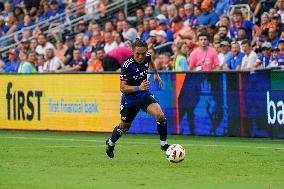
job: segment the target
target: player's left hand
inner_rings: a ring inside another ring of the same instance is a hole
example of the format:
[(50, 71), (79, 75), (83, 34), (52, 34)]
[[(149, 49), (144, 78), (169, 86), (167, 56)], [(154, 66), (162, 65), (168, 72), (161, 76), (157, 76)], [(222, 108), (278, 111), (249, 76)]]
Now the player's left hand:
[(160, 89), (163, 85), (163, 82), (159, 75), (158, 74), (154, 74), (154, 82), (156, 82), (156, 79), (159, 83), (159, 87)]

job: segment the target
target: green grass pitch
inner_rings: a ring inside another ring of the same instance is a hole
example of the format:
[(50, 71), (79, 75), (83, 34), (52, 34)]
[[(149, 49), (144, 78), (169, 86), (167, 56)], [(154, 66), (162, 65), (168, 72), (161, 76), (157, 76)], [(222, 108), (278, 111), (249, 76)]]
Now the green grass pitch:
[(174, 164), (167, 161), (164, 154), (160, 149), (158, 135), (136, 135), (128, 134), (122, 137), (116, 146), (114, 159), (109, 159), (105, 154), (105, 138), (111, 134), (66, 132), (43, 132), (21, 131), (0, 131), (0, 189), (87, 189), (91, 188), (98, 189), (146, 189), (150, 188), (157, 189), (255, 189), (284, 189), (284, 140), (235, 138), (224, 138), (181, 136), (169, 136), (168, 142), (182, 144), (186, 150), (186, 158), (182, 163)]

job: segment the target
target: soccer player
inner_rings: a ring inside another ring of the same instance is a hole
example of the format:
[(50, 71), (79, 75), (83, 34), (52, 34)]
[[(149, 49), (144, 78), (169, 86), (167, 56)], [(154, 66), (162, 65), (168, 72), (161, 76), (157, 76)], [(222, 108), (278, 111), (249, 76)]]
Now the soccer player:
[(120, 89), (122, 93), (121, 105), (120, 109), (121, 121), (119, 125), (114, 128), (113, 132), (111, 137), (106, 140), (106, 154), (111, 158), (115, 157), (113, 153), (116, 141), (131, 127), (131, 124), (134, 119), (139, 111), (142, 110), (148, 113), (156, 119), (157, 123), (157, 129), (160, 136), (161, 148), (165, 152), (169, 146), (167, 143), (167, 122), (165, 118), (164, 114), (159, 104), (153, 96), (150, 91), (150, 84), (147, 79), (147, 75), (149, 66), (153, 67), (154, 73), (154, 80), (159, 82), (159, 87), (162, 87), (162, 81), (151, 58), (151, 54), (148, 52), (148, 48), (147, 44), (144, 40), (140, 39), (136, 39), (132, 45), (133, 55), (128, 58), (123, 62), (121, 67), (120, 84)]

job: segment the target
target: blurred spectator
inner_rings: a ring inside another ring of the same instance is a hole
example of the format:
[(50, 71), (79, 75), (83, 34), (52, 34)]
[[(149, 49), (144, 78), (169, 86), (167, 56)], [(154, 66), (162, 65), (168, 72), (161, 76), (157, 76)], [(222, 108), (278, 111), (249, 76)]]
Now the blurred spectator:
[(243, 54), (240, 50), (240, 44), (237, 42), (235, 41), (231, 43), (232, 49), (231, 47), (231, 52), (229, 56), (228, 60), (224, 66), (223, 67), (224, 70), (240, 70), (242, 62), (243, 56), (244, 58), (244, 52)]
[(226, 26), (220, 25), (218, 29), (218, 33), (220, 37), (221, 42), (222, 41), (228, 41), (230, 44), (232, 40), (228, 37), (228, 34), (229, 30)]
[(276, 28), (274, 27), (273, 27), (269, 29), (268, 33), (269, 41), (271, 42), (272, 48), (277, 48), (279, 39), (280, 39), (277, 34), (278, 34), (278, 32)]
[(13, 16), (15, 17), (16, 21), (21, 22), (23, 21), (25, 14), (24, 10), (20, 7), (15, 7), (13, 11)]
[(26, 54), (28, 54), (30, 51), (30, 40), (28, 39), (23, 39), (21, 42), (20, 48), (20, 52), (22, 52)]
[(56, 70), (56, 72), (71, 72), (82, 71), (86, 71), (87, 65), (86, 61), (82, 58), (81, 54), (80, 49), (76, 48), (74, 49), (73, 50), (73, 58), (69, 63), (64, 66), (65, 67), (59, 70)]
[(105, 38), (105, 33), (103, 34), (99, 31), (98, 30), (94, 30), (92, 35), (91, 44), (96, 48), (104, 48), (105, 44), (104, 40)]
[(161, 54), (162, 58), (161, 56), (162, 61), (162, 65), (163, 65), (161, 69), (163, 71), (172, 71), (173, 69), (173, 65), (172, 67), (173, 62), (171, 61), (171, 57), (170, 53), (166, 52), (165, 52)]
[(46, 50), (46, 57), (45, 55), (46, 62), (44, 64), (43, 68), (43, 72), (54, 72), (63, 68), (64, 68), (64, 64), (63, 63), (59, 58), (55, 56), (54, 49), (50, 48), (49, 48), (47, 49)]
[(36, 73), (37, 71), (35, 67), (36, 59), (37, 59), (36, 52), (34, 51), (30, 51), (32, 52), (28, 52), (30, 53), (26, 55), (22, 53), (21, 52), (20, 58), (21, 56), (21, 63), (18, 70), (18, 73)]
[(156, 0), (155, 5), (155, 14), (158, 15), (162, 13), (162, 8), (165, 3), (164, 4), (164, 0)]
[(122, 34), (125, 40), (128, 40), (133, 41), (138, 37), (137, 32), (137, 30), (136, 29), (131, 27), (131, 23), (129, 21), (125, 20), (124, 22), (123, 20), (123, 30)]
[(176, 7), (174, 6), (176, 5), (170, 4), (167, 8), (168, 18), (170, 21), (170, 23), (173, 19), (174, 18), (177, 16), (178, 16), (178, 12)]
[(118, 47), (112, 50), (107, 53), (106, 54), (102, 61), (102, 63), (104, 71), (117, 71), (120, 69), (122, 62), (132, 55), (132, 51), (130, 48), (126, 47)]
[(31, 39), (30, 42), (30, 47), (29, 45), (30, 49), (31, 50), (35, 51), (37, 46), (38, 46), (37, 39), (35, 38), (33, 39)]
[(220, 43), (220, 47), (221, 49), (219, 55), (218, 53), (219, 63), (220, 61), (220, 66), (222, 67), (228, 62), (230, 49), (230, 45), (228, 41), (223, 41)]
[(105, 23), (104, 31), (106, 32), (110, 32), (113, 36), (114, 35), (117, 33), (114, 28), (112, 22), (109, 21)]
[(87, 27), (87, 23), (85, 21), (81, 20), (81, 22), (80, 20), (77, 27), (77, 31), (76, 29), (75, 34), (83, 33), (84, 34), (88, 34), (87, 30), (88, 28)]
[(43, 21), (50, 18), (51, 17), (55, 16), (55, 12), (51, 9), (50, 4), (46, 3), (44, 3), (43, 6), (43, 10), (39, 17), (39, 21)]
[(3, 68), (4, 72), (9, 73), (17, 73), (20, 65), (21, 64), (21, 60), (19, 58), (19, 51), (16, 49), (11, 49), (10, 51), (9, 49), (8, 56), (8, 60), (9, 60), (5, 65)]
[(95, 48), (91, 45), (91, 41), (89, 36), (85, 35), (83, 37), (83, 44), (81, 48), (81, 52), (83, 59), (85, 59), (87, 62), (91, 57), (92, 52), (94, 52)]
[(215, 5), (216, 3), (215, 10), (216, 13), (219, 17), (226, 14), (229, 10), (230, 4), (230, 0), (215, 0)]
[(36, 69), (38, 73), (43, 73), (44, 72), (43, 69), (44, 64), (46, 61), (44, 57), (44, 55), (37, 55), (37, 60), (35, 64)]
[(152, 48), (156, 45), (157, 39), (157, 31), (155, 30), (151, 30), (149, 36), (150, 36), (148, 40), (146, 41), (148, 45), (148, 48)]
[(277, 29), (278, 33), (276, 33), (280, 36), (281, 34), (284, 30), (284, 23), (282, 22), (281, 21), (281, 16), (277, 13), (273, 15), (272, 18), (272, 22), (273, 26)]
[(259, 68), (265, 68), (269, 66), (272, 62), (271, 45), (269, 42), (266, 42), (262, 44), (262, 53), (258, 58), (256, 61), (256, 66), (254, 67)]
[(143, 22), (144, 18), (144, 10), (141, 6), (141, 8), (136, 9), (136, 18), (135, 22), (136, 24), (140, 22), (144, 23)]
[(119, 48), (120, 47), (125, 46), (122, 34), (120, 33), (115, 33), (114, 36), (114, 40), (117, 44)]
[(266, 12), (261, 15), (260, 28), (261, 32), (265, 30), (265, 29), (269, 29), (269, 28), (273, 27), (273, 25), (270, 20), (269, 13)]
[(118, 46), (116, 42), (115, 42), (111, 33), (109, 32), (107, 32), (105, 36), (105, 44), (104, 49), (105, 53), (108, 53), (109, 52)]
[(173, 40), (173, 35), (174, 35), (173, 31), (169, 28), (168, 23), (168, 22), (165, 18), (164, 20), (160, 20), (159, 22), (159, 26), (161, 30), (165, 31), (167, 36), (166, 37), (166, 41), (168, 42), (172, 42)]
[(256, 17), (257, 18), (256, 22), (257, 20), (257, 23), (259, 23), (260, 15), (261, 11), (260, 13), (262, 7), (261, 0), (249, 0), (248, 4), (249, 4), (252, 14), (253, 12), (252, 16)]
[(189, 4), (185, 4), (184, 7), (186, 17), (184, 23), (186, 26), (190, 26), (190, 27), (194, 25), (194, 21), (196, 18), (196, 16), (194, 14), (194, 6), (192, 4), (188, 3)]
[(145, 8), (145, 18), (153, 18), (157, 15), (155, 15), (154, 7), (151, 5), (147, 5)]
[(284, 23), (284, 1), (282, 0), (278, 0), (277, 3), (279, 9), (277, 13), (281, 16), (282, 23)]
[(245, 28), (241, 27), (238, 29), (237, 37), (237, 41), (241, 44), (243, 40), (247, 40), (248, 38), (248, 36)]
[(68, 48), (64, 45), (63, 41), (59, 40), (56, 42), (56, 45), (55, 56), (59, 58), (63, 63), (64, 60), (64, 55), (67, 49)]
[(6, 3), (5, 1), (4, 7), (4, 11), (2, 12), (2, 16), (4, 20), (8, 20), (8, 17), (13, 15), (12, 6), (11, 2), (7, 1)]
[(185, 42), (181, 42), (177, 44), (177, 54), (174, 60), (173, 65), (173, 70), (176, 71), (188, 71), (189, 69), (188, 63), (187, 62), (187, 58), (186, 58), (188, 53), (188, 49), (189, 51), (187, 44)]
[(242, 61), (241, 70), (250, 70), (254, 69), (256, 65), (256, 61), (258, 57), (257, 57), (256, 53), (252, 50), (251, 43), (250, 41), (246, 39), (247, 40), (242, 41), (242, 48), (244, 52), (245, 56), (244, 56)]
[(207, 26), (208, 25), (215, 25), (219, 20), (219, 19), (218, 15), (214, 12), (212, 10), (212, 5), (210, 1), (211, 0), (204, 0), (201, 5), (201, 8), (202, 12), (198, 18), (197, 19), (196, 26), (203, 25)]
[(98, 58), (97, 57), (96, 52), (92, 52), (91, 57), (88, 62), (87, 70), (85, 71), (90, 72), (98, 72), (103, 71), (102, 62), (102, 60)]
[[(242, 10), (236, 9), (233, 14), (233, 18), (234, 24), (232, 24), (230, 28), (230, 32), (231, 38), (236, 39), (234, 40), (238, 39), (238, 31), (241, 27), (245, 29), (247, 35), (247, 39), (256, 41), (256, 38), (259, 37), (260, 31), (259, 27), (251, 22), (252, 21), (245, 20), (243, 19), (243, 15), (241, 11)], [(255, 36), (253, 40), (252, 30), (253, 31), (255, 32)]]
[(144, 31), (141, 36), (142, 39), (146, 41), (149, 39), (150, 35), (149, 35), (151, 30), (150, 27), (149, 20), (147, 19), (146, 18), (143, 22)]
[(220, 65), (217, 52), (216, 51), (213, 47), (209, 46), (209, 44), (208, 37), (206, 33), (201, 33), (198, 37), (199, 47), (192, 52), (190, 56), (190, 70), (197, 71), (201, 71), (201, 70), (205, 71), (209, 71), (217, 69), (219, 69), (219, 65)]
[(24, 0), (24, 5), (26, 9), (28, 14), (34, 16), (32, 15), (36, 15), (40, 5), (40, 0)]
[(67, 48), (67, 49), (64, 55), (64, 59), (63, 61), (64, 65), (70, 64), (70, 63), (73, 59), (73, 52), (75, 48), (74, 44), (74, 40), (73, 36), (66, 36), (65, 39), (65, 44)]
[(55, 50), (55, 48), (53, 44), (47, 41), (47, 39), (45, 35), (44, 34), (40, 34), (37, 39), (38, 43), (38, 46), (36, 48), (36, 53), (45, 55), (46, 53), (46, 49), (51, 48)]
[(277, 53), (276, 57), (275, 57), (277, 65), (280, 66), (282, 66), (283, 68), (284, 64), (284, 39), (280, 39), (278, 44), (279, 52), (280, 53)]
[(158, 48), (157, 51), (160, 55), (161, 54), (165, 52), (167, 52), (171, 54), (172, 55), (173, 53), (171, 48), (171, 44), (169, 42), (167, 45), (167, 35), (165, 31), (161, 30), (156, 32), (156, 38), (157, 42), (156, 44), (154, 48), (156, 49), (155, 47), (160, 46), (159, 50)]
[[(224, 15), (222, 17), (221, 15), (219, 26), (225, 26), (229, 29), (231, 25), (230, 20), (230, 18), (228, 16)], [(229, 34), (228, 32), (228, 36), (229, 38)]]

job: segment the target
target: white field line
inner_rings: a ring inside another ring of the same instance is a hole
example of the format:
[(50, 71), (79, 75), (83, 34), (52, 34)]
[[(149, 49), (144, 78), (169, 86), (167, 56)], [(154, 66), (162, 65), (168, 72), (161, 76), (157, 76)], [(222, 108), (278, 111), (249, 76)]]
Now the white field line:
[[(231, 148), (246, 148), (264, 149), (269, 149), (280, 150), (284, 150), (284, 147), (261, 146), (257, 146), (239, 145), (232, 145), (228, 143), (228, 145), (218, 144), (182, 144), (183, 146), (196, 147), (212, 147)], [(79, 142), (84, 142), (101, 143), (105, 143), (105, 141), (103, 140), (97, 140), (83, 139), (63, 138), (47, 138), (19, 137), (0, 137), (0, 139), (7, 139), (26, 140), (33, 140), (52, 141), (60, 141)], [(117, 144), (126, 144), (145, 145), (159, 145), (159, 143), (137, 142), (131, 142), (121, 141)], [(88, 146), (84, 145), (74, 146), (70, 145), (72, 146), (46, 146), (47, 148), (50, 147), (60, 148), (60, 147), (64, 148), (64, 147), (68, 148), (68, 147), (72, 148), (73, 147), (78, 147), (90, 148), (102, 146), (102, 147), (105, 145), (94, 145)], [(1, 149), (1, 145), (0, 147)]]

